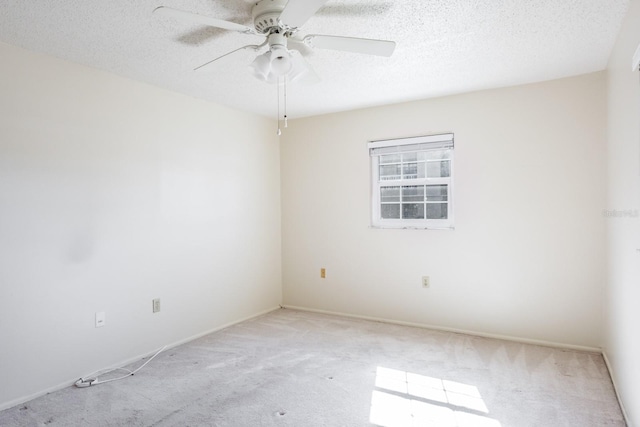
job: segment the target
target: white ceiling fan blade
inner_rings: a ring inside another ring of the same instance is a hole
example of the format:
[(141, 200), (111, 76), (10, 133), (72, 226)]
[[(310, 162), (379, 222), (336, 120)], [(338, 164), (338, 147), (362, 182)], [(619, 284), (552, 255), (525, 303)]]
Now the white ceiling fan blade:
[(252, 28), (243, 25), (198, 14), (171, 8), (162, 6), (160, 6), (153, 11), (153, 13), (158, 15), (176, 19), (186, 22), (195, 24), (215, 27), (227, 30), (250, 34), (257, 34)]
[(381, 56), (390, 57), (395, 49), (396, 43), (392, 41), (369, 39), (348, 37), (321, 35), (308, 35), (303, 39), (306, 43), (315, 48), (328, 49)]
[(281, 14), (279, 20), (285, 25), (292, 28), (299, 28), (325, 4), (329, 0), (289, 0)]
[(211, 69), (215, 66), (216, 67), (220, 65), (218, 61), (223, 60), (221, 59), (226, 58), (235, 53), (247, 49), (257, 50), (264, 45), (247, 45), (231, 51), (212, 60), (195, 68), (194, 71), (206, 71)]

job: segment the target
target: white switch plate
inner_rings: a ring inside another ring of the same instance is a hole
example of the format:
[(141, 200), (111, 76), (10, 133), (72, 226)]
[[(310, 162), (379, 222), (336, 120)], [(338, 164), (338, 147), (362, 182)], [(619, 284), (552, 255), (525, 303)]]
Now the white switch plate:
[(152, 305), (153, 313), (161, 312), (160, 311), (160, 307), (161, 309), (160, 303), (160, 299), (158, 298), (154, 299), (153, 300), (153, 307)]
[(96, 312), (95, 315), (95, 327), (97, 328), (105, 326), (106, 322), (106, 316), (105, 312)]
[(430, 281), (429, 276), (423, 276), (422, 279), (422, 285), (424, 288), (428, 288), (430, 285)]

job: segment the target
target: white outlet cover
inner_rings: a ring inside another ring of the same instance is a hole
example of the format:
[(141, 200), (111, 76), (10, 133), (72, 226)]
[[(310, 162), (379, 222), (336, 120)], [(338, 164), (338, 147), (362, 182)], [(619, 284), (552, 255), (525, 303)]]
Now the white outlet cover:
[(423, 287), (428, 288), (430, 285), (430, 281), (429, 276), (423, 276), (422, 279), (422, 283)]
[(105, 326), (106, 322), (106, 316), (105, 312), (96, 312), (95, 315), (95, 327), (97, 328)]

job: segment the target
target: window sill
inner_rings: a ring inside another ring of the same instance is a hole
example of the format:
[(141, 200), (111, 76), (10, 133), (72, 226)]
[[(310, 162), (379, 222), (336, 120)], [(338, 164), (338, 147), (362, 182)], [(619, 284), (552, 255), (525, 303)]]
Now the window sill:
[(415, 225), (411, 226), (407, 225), (408, 226), (392, 225), (371, 225), (367, 228), (372, 229), (385, 229), (408, 230), (429, 230), (454, 231), (456, 227), (452, 226), (419, 226)]

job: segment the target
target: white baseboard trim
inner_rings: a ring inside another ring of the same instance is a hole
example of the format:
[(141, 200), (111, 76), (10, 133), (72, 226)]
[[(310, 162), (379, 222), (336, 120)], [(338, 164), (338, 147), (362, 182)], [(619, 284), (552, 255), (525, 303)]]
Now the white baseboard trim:
[(603, 358), (611, 379), (616, 397), (627, 426), (631, 426), (628, 416), (621, 398), (614, 374), (612, 366), (605, 350), (602, 351)]
[(462, 334), (473, 336), (497, 339), (521, 343), (537, 345), (556, 348), (567, 349), (601, 354), (603, 349), (596, 347), (584, 346), (533, 339), (474, 331), (440, 326), (420, 323), (409, 322), (383, 318), (330, 311), (312, 308), (288, 305), (282, 305), (282, 308), (303, 311), (312, 312), (371, 321), (415, 327)]
[[(276, 306), (252, 315), (222, 325), (206, 331), (166, 345), (166, 349), (171, 349), (202, 337), (229, 327), (264, 315), (273, 311), (281, 309), (281, 306)], [(79, 376), (59, 384), (26, 396), (21, 397), (7, 402), (0, 403), (0, 411), (22, 404), (47, 394), (72, 386), (81, 377)], [(154, 353), (156, 351), (132, 357), (104, 369), (111, 369), (121, 367), (135, 362)]]
[(6, 402), (0, 403), (0, 411), (8, 409), (13, 407), (27, 402), (42, 396), (65, 388), (75, 383), (78, 378), (74, 378), (76, 379), (65, 382), (59, 384), (37, 392), (30, 395), (25, 396)]

